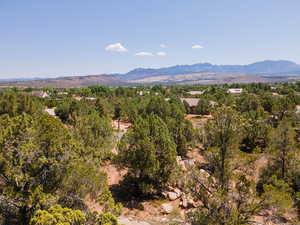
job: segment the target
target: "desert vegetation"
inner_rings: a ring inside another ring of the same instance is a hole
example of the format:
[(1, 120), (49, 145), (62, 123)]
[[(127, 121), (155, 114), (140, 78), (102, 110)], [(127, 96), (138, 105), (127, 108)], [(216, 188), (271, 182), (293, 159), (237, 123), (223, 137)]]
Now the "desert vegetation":
[[(299, 122), (300, 110), (300, 82), (271, 84), (245, 84), (194, 86), (154, 86), (118, 87), (92, 86), (80, 88), (54, 88), (40, 89), (24, 88), (8, 88), (0, 90), (0, 224), (43, 225), (61, 224), (72, 225), (109, 225), (136, 224), (166, 224), (217, 225), (272, 224), (299, 224), (300, 162)], [(228, 91), (238, 88), (238, 93)]]

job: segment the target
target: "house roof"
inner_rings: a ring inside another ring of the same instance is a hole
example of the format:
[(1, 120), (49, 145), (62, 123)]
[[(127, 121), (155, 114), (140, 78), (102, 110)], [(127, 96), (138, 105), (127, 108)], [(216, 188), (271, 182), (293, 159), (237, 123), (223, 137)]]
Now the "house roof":
[(93, 97), (88, 97), (84, 99), (87, 99), (85, 100), (92, 101), (96, 101), (97, 99)]
[(232, 89), (228, 89), (228, 93), (237, 94), (242, 93), (243, 89), (241, 88), (230, 88)]
[(32, 91), (31, 94), (32, 96), (39, 97), (47, 97), (50, 96), (46, 93), (48, 92), (41, 91)]
[(190, 107), (194, 107), (198, 105), (199, 99), (197, 98), (180, 98), (180, 99), (182, 102), (186, 101)]
[(192, 95), (201, 95), (206, 91), (189, 91), (188, 93)]

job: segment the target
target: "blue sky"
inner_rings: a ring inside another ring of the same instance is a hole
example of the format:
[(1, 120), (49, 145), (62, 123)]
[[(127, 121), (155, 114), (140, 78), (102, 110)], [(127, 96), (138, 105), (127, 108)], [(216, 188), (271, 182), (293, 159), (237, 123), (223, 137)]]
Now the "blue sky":
[(288, 59), (300, 64), (300, 0), (189, 0), (17, 0), (0, 0), (0, 78), (98, 74), (105, 73), (126, 72), (137, 67), (160, 67), (181, 64), (191, 64), (201, 62), (208, 62), (216, 64), (246, 64), (267, 59)]

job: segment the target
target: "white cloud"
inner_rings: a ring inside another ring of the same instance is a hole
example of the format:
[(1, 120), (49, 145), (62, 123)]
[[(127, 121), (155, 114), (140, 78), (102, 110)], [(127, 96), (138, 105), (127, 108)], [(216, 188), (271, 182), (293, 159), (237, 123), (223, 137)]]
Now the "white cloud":
[(157, 52), (156, 55), (159, 56), (166, 56), (168, 54), (165, 52)]
[(106, 47), (105, 49), (106, 51), (115, 52), (128, 52), (128, 48), (127, 50), (121, 43), (114, 43), (116, 44), (111, 44)]
[(139, 52), (134, 55), (136, 56), (154, 56), (153, 53), (149, 52)]
[(166, 48), (167, 46), (164, 44), (160, 44), (161, 49), (162, 48)]
[(200, 45), (194, 45), (193, 44), (192, 49), (202, 49), (204, 47)]

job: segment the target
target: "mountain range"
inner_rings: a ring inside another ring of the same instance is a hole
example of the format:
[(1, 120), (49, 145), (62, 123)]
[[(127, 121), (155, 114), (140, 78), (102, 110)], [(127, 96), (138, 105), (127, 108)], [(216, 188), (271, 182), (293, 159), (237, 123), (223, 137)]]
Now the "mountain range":
[(190, 65), (179, 65), (168, 67), (155, 69), (149, 68), (137, 68), (125, 74), (112, 74), (108, 75), (104, 74), (100, 75), (76, 76), (43, 79), (39, 78), (27, 80), (0, 80), (0, 86), (53, 87), (79, 87), (91, 85), (111, 85), (115, 86), (120, 85), (138, 85), (167, 84), (205, 84), (236, 83), (265, 82), (273, 82), (294, 81), (300, 79), (300, 65), (291, 61), (283, 60), (267, 60), (246, 65), (215, 65), (208, 63), (201, 63)]
[(201, 63), (190, 65), (178, 65), (170, 67), (156, 69), (152, 69), (138, 68), (131, 71), (124, 75), (129, 79), (134, 77), (138, 77), (140, 78), (144, 76), (163, 75), (176, 75), (181, 74), (202, 73), (206, 72), (225, 73), (230, 73), (234, 74), (238, 73), (243, 74), (259, 74), (272, 75), (276, 74), (276, 75), (284, 73), (284, 74), (289, 73), (300, 73), (300, 65), (297, 64), (291, 61), (283, 60), (274, 61), (270, 60), (258, 62), (252, 64), (246, 65), (215, 65), (208, 63)]

